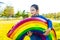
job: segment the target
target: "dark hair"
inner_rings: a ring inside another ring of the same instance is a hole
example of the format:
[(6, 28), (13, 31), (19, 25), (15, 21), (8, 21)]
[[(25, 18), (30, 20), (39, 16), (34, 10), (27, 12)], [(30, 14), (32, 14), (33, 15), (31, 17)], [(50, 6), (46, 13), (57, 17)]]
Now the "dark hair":
[(34, 4), (30, 7), (34, 7), (36, 10), (40, 10), (39, 9), (38, 5)]
[(27, 34), (30, 32), (33, 33), (30, 31), (28, 31)]

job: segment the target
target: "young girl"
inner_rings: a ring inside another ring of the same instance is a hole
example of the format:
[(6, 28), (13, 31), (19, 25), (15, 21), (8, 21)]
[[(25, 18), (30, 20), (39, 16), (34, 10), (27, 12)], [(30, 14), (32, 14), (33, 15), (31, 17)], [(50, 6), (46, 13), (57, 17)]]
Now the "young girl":
[[(44, 34), (43, 35), (47, 36), (50, 32), (50, 31), (52, 28), (52, 22), (41, 15), (39, 15), (39, 9), (38, 5), (34, 4), (30, 7), (30, 11), (32, 15), (31, 17), (36, 17), (45, 18), (43, 19), (47, 20), (48, 24), (48, 28)], [(48, 40), (48, 39), (47, 38), (47, 40)]]
[(30, 31), (28, 31), (26, 36), (25, 36), (23, 40), (31, 40), (30, 36), (31, 37), (32, 36), (32, 32)]

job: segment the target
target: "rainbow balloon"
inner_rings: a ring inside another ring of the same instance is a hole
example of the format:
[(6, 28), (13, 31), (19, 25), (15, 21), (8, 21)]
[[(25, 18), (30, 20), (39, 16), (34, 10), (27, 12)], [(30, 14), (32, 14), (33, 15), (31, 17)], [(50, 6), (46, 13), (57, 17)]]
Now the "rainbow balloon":
[(47, 39), (45, 35), (44, 37), (43, 33), (45, 33), (45, 31), (48, 27), (48, 24), (46, 20), (42, 18), (32, 17), (34, 18), (28, 18), (23, 20), (19, 22), (15, 25), (13, 27), (8, 33), (7, 36), (12, 39), (15, 40), (23, 40), (23, 39), (28, 31), (32, 31), (34, 35), (38, 36), (42, 39), (40, 40), (48, 40), (46, 39), (51, 40), (56, 40), (56, 34), (53, 28), (52, 29), (48, 36), (47, 35)]

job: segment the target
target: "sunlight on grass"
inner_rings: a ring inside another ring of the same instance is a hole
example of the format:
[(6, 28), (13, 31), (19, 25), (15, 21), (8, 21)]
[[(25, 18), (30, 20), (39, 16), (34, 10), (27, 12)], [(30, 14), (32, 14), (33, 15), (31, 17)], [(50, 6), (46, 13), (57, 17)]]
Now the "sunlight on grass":
[(8, 31), (12, 28), (12, 26), (16, 24), (18, 21), (19, 20), (12, 20), (10, 21), (0, 21), (0, 40), (11, 40), (13, 39), (9, 39), (7, 36)]
[[(0, 24), (0, 40), (13, 40), (7, 37), (8, 30), (9, 31), (12, 27), (12, 26), (16, 24), (19, 20), (10, 20), (6, 21), (8, 20), (3, 21), (5, 20), (2, 21), (1, 19)], [(57, 35), (57, 38), (60, 38), (60, 26), (59, 28), (60, 25), (60, 24), (59, 24), (55, 22), (54, 21), (53, 25)]]

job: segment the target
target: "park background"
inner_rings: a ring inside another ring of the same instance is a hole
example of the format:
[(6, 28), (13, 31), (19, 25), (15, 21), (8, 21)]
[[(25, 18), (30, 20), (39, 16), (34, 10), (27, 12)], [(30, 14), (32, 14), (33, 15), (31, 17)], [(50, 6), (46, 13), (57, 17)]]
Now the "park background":
[(29, 18), (31, 16), (30, 11), (30, 7), (32, 4), (36, 4), (39, 5), (40, 13), (40, 15), (42, 15), (47, 18), (51, 20), (53, 22), (53, 26), (56, 32), (57, 38), (59, 40), (60, 40), (60, 7), (59, 3), (60, 1), (58, 0), (32, 0), (34, 1), (30, 0), (0, 0), (0, 40), (13, 40), (7, 37), (8, 30), (9, 31), (12, 27), (13, 26), (21, 20), (26, 19), (24, 18)]

